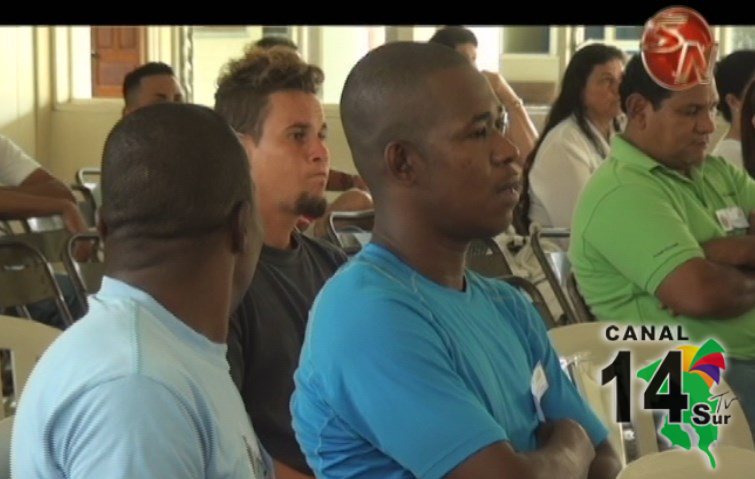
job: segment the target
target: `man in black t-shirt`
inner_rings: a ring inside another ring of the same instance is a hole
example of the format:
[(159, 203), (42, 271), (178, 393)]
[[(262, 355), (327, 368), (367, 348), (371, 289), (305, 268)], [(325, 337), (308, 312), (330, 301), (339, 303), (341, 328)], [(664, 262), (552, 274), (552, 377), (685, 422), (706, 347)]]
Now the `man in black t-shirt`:
[(233, 378), (240, 390), (255, 429), (263, 445), (274, 460), (278, 479), (299, 479), (313, 476), (294, 437), (289, 408), (290, 397), (294, 389), (293, 374), (297, 366), (309, 310), (321, 287), (347, 259), (343, 252), (327, 243), (301, 235), (295, 227), (301, 216), (316, 218), (322, 216), (326, 209), (325, 190), (329, 168), (329, 153), (325, 142), (327, 127), (322, 106), (315, 94), (323, 79), (323, 73), (318, 67), (304, 63), (296, 53), (284, 48), (274, 48), (269, 50), (256, 49), (229, 63), (218, 81), (215, 108), (237, 132), (249, 158), (264, 230), (264, 245), (252, 284), (232, 318), (228, 341), (228, 357)]

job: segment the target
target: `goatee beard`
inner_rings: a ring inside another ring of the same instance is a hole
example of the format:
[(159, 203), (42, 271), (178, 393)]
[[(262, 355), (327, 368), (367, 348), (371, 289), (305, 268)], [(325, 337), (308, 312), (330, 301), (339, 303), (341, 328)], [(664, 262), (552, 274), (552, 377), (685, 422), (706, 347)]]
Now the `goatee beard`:
[(327, 207), (327, 200), (323, 197), (316, 197), (309, 193), (304, 192), (300, 195), (295, 202), (294, 209), (295, 214), (312, 219), (321, 218), (324, 214)]

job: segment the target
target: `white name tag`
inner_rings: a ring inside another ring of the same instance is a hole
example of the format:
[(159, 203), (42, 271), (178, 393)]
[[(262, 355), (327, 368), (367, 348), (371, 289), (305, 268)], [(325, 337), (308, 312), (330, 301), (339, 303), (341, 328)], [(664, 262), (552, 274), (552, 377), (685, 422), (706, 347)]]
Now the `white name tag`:
[(726, 232), (741, 228), (745, 229), (749, 227), (748, 219), (741, 208), (737, 206), (727, 207), (716, 211), (716, 215), (719, 222)]
[(531, 390), (538, 417), (541, 422), (545, 422), (545, 417), (542, 408), (541, 402), (543, 397), (549, 386), (542, 364), (538, 362), (533, 372), (531, 383)]

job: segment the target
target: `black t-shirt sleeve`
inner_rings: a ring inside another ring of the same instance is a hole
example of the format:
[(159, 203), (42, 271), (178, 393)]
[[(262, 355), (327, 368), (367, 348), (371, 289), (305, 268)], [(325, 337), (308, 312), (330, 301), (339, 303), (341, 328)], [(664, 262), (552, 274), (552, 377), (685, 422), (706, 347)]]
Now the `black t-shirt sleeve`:
[(227, 343), (227, 359), (230, 366), (230, 373), (233, 381), (239, 390), (243, 392), (243, 382), (245, 370), (245, 347), (246, 341), (245, 334), (246, 332), (245, 321), (241, 320), (240, 312), (238, 308), (232, 315), (230, 319)]

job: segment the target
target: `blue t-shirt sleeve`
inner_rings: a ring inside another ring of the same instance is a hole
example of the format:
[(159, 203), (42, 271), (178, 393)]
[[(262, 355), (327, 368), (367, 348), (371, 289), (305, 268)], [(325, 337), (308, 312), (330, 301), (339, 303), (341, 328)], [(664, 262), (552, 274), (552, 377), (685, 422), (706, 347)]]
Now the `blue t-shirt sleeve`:
[(516, 293), (517, 301), (522, 303), (518, 310), (526, 312), (524, 320), (527, 327), (528, 342), (536, 365), (539, 361), (544, 369), (548, 383), (548, 387), (541, 401), (541, 406), (546, 420), (555, 420), (569, 418), (581, 424), (596, 447), (607, 439), (608, 431), (589, 405), (580, 395), (576, 388), (561, 367), (558, 355), (550, 343), (545, 326), (536, 309), (520, 294)]
[(59, 413), (51, 426), (51, 437), (54, 460), (67, 478), (74, 479), (107, 478), (115, 479), (173, 477), (195, 478), (204, 476), (206, 464), (205, 444), (200, 435), (200, 426), (182, 402), (164, 386), (149, 378), (134, 375), (100, 384), (75, 399)]
[[(322, 394), (334, 413), (353, 430), (417, 477), (441, 478), (479, 450), (495, 442), (507, 439), (507, 434), (469, 389), (457, 373), (439, 332), (435, 330), (431, 319), (419, 304), (409, 304), (399, 299), (378, 295), (359, 304), (358, 310), (353, 310), (348, 321), (324, 321), (323, 328), (311, 328), (308, 340), (314, 362), (318, 361)], [(343, 306), (332, 303), (316, 305), (312, 320), (316, 322), (330, 315), (344, 315)], [(294, 406), (294, 415), (303, 414)], [(317, 340), (321, 333), (327, 342)]]

